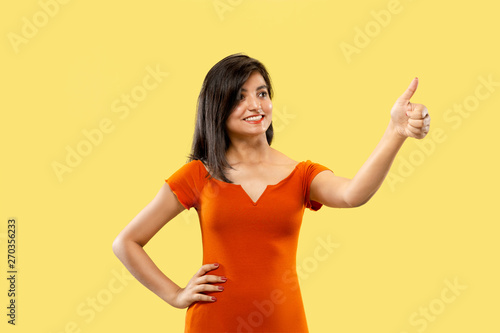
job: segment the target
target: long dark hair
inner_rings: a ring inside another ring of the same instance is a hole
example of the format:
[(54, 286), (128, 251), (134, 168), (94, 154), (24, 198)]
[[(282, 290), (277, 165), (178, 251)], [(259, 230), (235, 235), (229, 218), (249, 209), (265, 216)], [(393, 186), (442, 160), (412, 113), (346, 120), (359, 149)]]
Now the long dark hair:
[[(196, 122), (191, 152), (188, 158), (188, 162), (195, 160), (201, 160), (212, 173), (209, 177), (215, 177), (229, 183), (233, 183), (225, 175), (224, 170), (231, 167), (226, 159), (226, 151), (229, 147), (230, 141), (226, 131), (225, 123), (231, 112), (237, 104), (240, 90), (253, 71), (258, 71), (263, 77), (267, 85), (270, 99), (273, 97), (273, 93), (270, 76), (265, 67), (261, 62), (242, 53), (238, 53), (227, 56), (212, 67), (205, 77), (198, 100)], [(274, 134), (272, 122), (266, 132), (266, 139), (270, 146)]]

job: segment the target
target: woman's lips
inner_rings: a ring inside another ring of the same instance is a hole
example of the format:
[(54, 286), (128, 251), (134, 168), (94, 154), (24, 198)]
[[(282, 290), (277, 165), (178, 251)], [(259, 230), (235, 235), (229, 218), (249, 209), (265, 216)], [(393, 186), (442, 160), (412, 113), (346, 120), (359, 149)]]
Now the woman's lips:
[[(248, 122), (249, 123), (260, 123), (264, 117), (264, 115), (260, 115), (258, 116), (253, 116), (245, 118), (244, 121)], [(261, 118), (256, 118), (259, 117)], [(253, 120), (248, 120), (251, 119)]]

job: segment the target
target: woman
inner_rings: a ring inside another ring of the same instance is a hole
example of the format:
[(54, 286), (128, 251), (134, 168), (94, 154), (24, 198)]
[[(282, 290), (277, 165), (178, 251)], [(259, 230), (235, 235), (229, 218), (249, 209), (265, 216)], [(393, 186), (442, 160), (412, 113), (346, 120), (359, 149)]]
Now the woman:
[[(272, 89), (270, 77), (262, 63), (241, 53), (228, 56), (220, 61), (210, 70), (205, 78), (198, 101), (197, 119), (192, 149), (188, 162), (169, 177), (154, 199), (118, 235), (113, 244), (113, 251), (128, 269), (139, 281), (169, 304), (178, 308), (187, 308), (185, 332), (308, 332), (296, 270), (295, 260), (299, 231), (305, 207), (315, 211), (324, 205), (330, 207), (357, 207), (367, 202), (380, 187), (398, 151), (407, 137), (423, 138), (429, 131), (430, 118), (425, 106), (409, 102), (418, 85), (418, 78), (414, 79), (407, 90), (398, 98), (390, 112), (390, 120), (384, 135), (372, 154), (352, 179), (336, 176), (329, 168), (309, 160), (298, 162), (270, 147), (273, 138), (272, 115)], [(196, 208), (201, 224), (203, 247), (203, 264), (186, 286), (182, 289), (160, 271), (143, 249), (144, 245), (169, 221), (182, 211), (192, 207)]]

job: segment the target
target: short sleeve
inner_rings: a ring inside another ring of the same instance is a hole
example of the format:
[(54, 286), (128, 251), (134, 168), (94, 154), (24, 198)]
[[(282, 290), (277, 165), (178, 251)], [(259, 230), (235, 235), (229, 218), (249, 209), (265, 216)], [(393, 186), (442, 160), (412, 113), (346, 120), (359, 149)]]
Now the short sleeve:
[(194, 160), (185, 164), (170, 176), (165, 181), (176, 196), (181, 204), (188, 210), (192, 207), (197, 207), (199, 200), (199, 195), (201, 192), (203, 186), (200, 166), (203, 166), (199, 160)]
[(332, 170), (320, 164), (308, 160), (305, 162), (304, 179), (304, 193), (305, 207), (311, 210), (316, 211), (320, 209), (324, 205), (320, 203), (309, 199), (310, 195), (310, 186), (315, 176), (322, 171), (329, 170), (333, 172)]

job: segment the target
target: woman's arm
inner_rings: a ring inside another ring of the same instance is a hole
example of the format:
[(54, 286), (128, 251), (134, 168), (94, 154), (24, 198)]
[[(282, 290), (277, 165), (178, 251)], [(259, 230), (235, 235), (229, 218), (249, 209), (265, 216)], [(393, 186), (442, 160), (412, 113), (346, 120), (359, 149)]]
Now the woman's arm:
[(312, 180), (310, 188), (310, 200), (317, 201), (329, 207), (358, 207), (367, 202), (378, 190), (386, 176), (392, 164), (397, 153), (407, 137), (424, 138), (429, 131), (430, 119), (426, 106), (409, 102), (418, 85), (418, 79), (415, 78), (403, 95), (399, 97), (391, 110), (391, 118), (388, 126), (382, 138), (370, 156), (357, 173), (353, 179), (349, 179), (336, 176), (331, 172), (322, 171)]
[(215, 301), (210, 297), (201, 293), (205, 291), (220, 291), (217, 287), (207, 283), (224, 282), (216, 275), (205, 275), (208, 271), (218, 268), (214, 265), (203, 265), (191, 280), (185, 288), (181, 288), (161, 272), (143, 248), (152, 237), (169, 221), (185, 209), (171, 190), (166, 182), (156, 196), (119, 234), (114, 241), (112, 247), (114, 253), (137, 280), (169, 304), (178, 308), (185, 308), (195, 301)]

